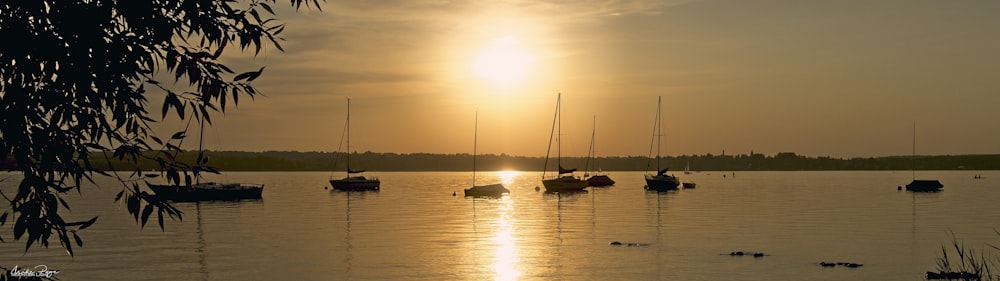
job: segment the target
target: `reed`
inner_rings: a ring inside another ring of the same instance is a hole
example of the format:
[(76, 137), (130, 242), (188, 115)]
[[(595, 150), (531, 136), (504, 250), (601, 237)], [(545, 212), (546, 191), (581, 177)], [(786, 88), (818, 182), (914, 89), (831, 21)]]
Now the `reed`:
[[(1000, 250), (996, 245), (988, 244), (989, 248), (985, 248), (977, 251), (974, 247), (966, 246), (963, 241), (959, 240), (953, 232), (949, 231), (950, 245), (941, 244), (941, 252), (936, 259), (937, 272), (927, 272), (927, 279), (964, 280), (1000, 280), (1000, 275), (996, 275), (992, 273), (996, 268), (1000, 268), (1000, 260), (988, 249)], [(1000, 231), (994, 230), (999, 236)]]

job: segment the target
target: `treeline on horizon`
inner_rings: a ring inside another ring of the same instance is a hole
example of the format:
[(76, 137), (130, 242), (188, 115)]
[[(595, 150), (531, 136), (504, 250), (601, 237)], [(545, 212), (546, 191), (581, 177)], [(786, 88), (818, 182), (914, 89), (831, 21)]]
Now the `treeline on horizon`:
[[(681, 171), (689, 164), (692, 171), (800, 171), (835, 170), (1000, 170), (1000, 155), (956, 155), (934, 156), (894, 156), (859, 158), (808, 157), (789, 152), (784, 152), (769, 156), (764, 154), (716, 155), (687, 155), (663, 157), (660, 163), (672, 171)], [(264, 152), (219, 151), (205, 151), (210, 160), (208, 165), (223, 171), (345, 171), (346, 153), (328, 152), (268, 151)], [(370, 171), (472, 171), (472, 154), (390, 153), (365, 152), (352, 154), (350, 158), (352, 170), (362, 169)], [(534, 157), (487, 154), (478, 156), (476, 160), (477, 170), (488, 171), (504, 170), (541, 171), (545, 163), (545, 157)], [(644, 156), (612, 156), (593, 159), (590, 170), (617, 171), (643, 171), (655, 169), (656, 163)], [(102, 156), (94, 156), (92, 162), (97, 168), (105, 170), (135, 170), (134, 164), (116, 161), (109, 166)], [(561, 161), (564, 168), (576, 168), (580, 171), (586, 171), (587, 157), (563, 157)], [(197, 155), (197, 151), (187, 151), (177, 156), (178, 161), (193, 163)], [(140, 161), (139, 168), (147, 171), (156, 169), (157, 165), (151, 161)], [(555, 170), (555, 159), (549, 159), (548, 170)], [(9, 162), (4, 164), (5, 168), (12, 169)]]

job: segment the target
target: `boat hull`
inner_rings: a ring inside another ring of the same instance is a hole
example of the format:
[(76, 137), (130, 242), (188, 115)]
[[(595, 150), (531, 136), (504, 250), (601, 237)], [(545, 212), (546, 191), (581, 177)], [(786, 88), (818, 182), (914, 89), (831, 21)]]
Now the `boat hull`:
[(615, 181), (610, 178), (609, 176), (603, 175), (595, 175), (595, 176), (588, 178), (587, 181), (588, 186), (595, 187), (603, 187), (610, 186), (615, 184)]
[(663, 175), (653, 176), (647, 175), (645, 179), (646, 181), (646, 189), (649, 190), (660, 191), (677, 190), (680, 185), (680, 182), (678, 178), (673, 176)]
[(696, 183), (690, 182), (684, 182), (686, 183), (682, 183), (683, 188), (687, 189), (696, 188)]
[(208, 183), (198, 184), (191, 186), (167, 185), (151, 184), (147, 183), (147, 186), (159, 197), (166, 200), (187, 202), (192, 201), (231, 200), (258, 199), (262, 198), (263, 185), (244, 184), (236, 183)]
[(906, 185), (906, 190), (916, 192), (935, 192), (939, 191), (943, 188), (943, 184), (942, 184), (937, 180), (913, 180), (912, 182)]
[(492, 185), (476, 186), (464, 190), (465, 197), (501, 197), (505, 194), (509, 194), (510, 190), (506, 188), (501, 184), (490, 184)]
[(335, 190), (350, 191), (357, 191), (380, 190), (380, 180), (376, 179), (370, 179), (363, 177), (349, 177), (343, 179), (335, 180), (337, 179), (330, 180), (331, 185)]
[(588, 182), (571, 176), (564, 176), (559, 178), (544, 180), (542, 182), (547, 192), (575, 191), (579, 191), (582, 190), (588, 186)]

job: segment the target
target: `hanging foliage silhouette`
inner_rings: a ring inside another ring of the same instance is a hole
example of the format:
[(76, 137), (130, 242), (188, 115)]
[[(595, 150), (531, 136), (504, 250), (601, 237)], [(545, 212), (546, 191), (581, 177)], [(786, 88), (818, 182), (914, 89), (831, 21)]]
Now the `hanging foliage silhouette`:
[[(112, 159), (134, 163), (141, 159), (153, 159), (170, 182), (181, 184), (181, 177), (218, 171), (208, 166), (201, 155), (194, 164), (181, 163), (175, 159), (188, 130), (174, 133), (164, 140), (148, 125), (173, 117), (211, 124), (211, 114), (225, 112), (228, 103), (236, 106), (241, 96), (252, 98), (260, 94), (250, 83), (263, 74), (264, 67), (237, 74), (220, 60), (225, 51), (234, 49), (255, 54), (272, 47), (282, 51), (280, 35), (284, 29), (271, 6), (276, 0), (216, 1), (137, 0), (132, 1), (67, 0), (43, 0), (39, 1), (4, 1), (0, 6), (0, 36), (6, 43), (0, 45), (0, 158), (24, 176), (19, 183), (0, 182), (4, 185), (17, 185), (14, 194), (0, 194), (11, 205), (0, 214), (0, 225), (12, 222), (14, 240), (23, 240), (26, 253), (34, 245), (48, 246), (53, 238), (72, 256), (74, 247), (84, 244), (78, 233), (94, 224), (98, 218), (69, 222), (62, 216), (70, 207), (63, 197), (72, 191), (81, 192), (81, 183), (94, 181), (95, 176), (115, 177), (123, 187), (114, 200), (123, 204), (139, 225), (143, 227), (155, 211), (161, 230), (165, 216), (180, 221), (183, 214), (176, 208), (141, 189), (138, 183), (145, 177), (137, 167), (113, 167), (113, 171), (134, 170), (131, 174), (102, 171), (95, 168), (90, 156), (100, 155), (110, 164)], [(147, 97), (163, 95), (163, 105), (158, 114), (149, 112)], [(321, 9), (317, 0), (291, 0), (291, 6), (298, 10), (303, 6)], [(0, 232), (0, 242), (8, 234)]]

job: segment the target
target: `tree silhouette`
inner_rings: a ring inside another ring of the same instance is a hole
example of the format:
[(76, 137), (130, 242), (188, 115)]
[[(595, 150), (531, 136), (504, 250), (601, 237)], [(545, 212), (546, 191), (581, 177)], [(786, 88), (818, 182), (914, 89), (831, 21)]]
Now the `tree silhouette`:
[[(99, 154), (110, 163), (112, 159), (135, 162), (142, 158), (155, 160), (169, 181), (180, 184), (182, 175), (204, 171), (216, 172), (199, 158), (193, 166), (173, 160), (188, 129), (164, 138), (159, 138), (148, 124), (164, 120), (169, 116), (209, 123), (212, 112), (225, 112), (227, 102), (236, 105), (241, 96), (253, 97), (259, 94), (250, 83), (261, 75), (263, 68), (238, 74), (218, 60), (227, 48), (236, 45), (241, 52), (252, 50), (255, 55), (269, 45), (282, 51), (280, 34), (285, 27), (276, 18), (271, 6), (276, 0), (133, 0), (121, 1), (99, 0), (34, 0), (30, 1), (3, 1), (0, 6), (0, 76), (0, 159), (13, 162), (24, 178), (17, 184), (16, 195), (0, 194), (11, 206), (0, 215), (0, 226), (12, 219), (14, 240), (25, 238), (25, 252), (35, 244), (47, 247), (53, 237), (72, 257), (74, 245), (84, 245), (77, 232), (94, 224), (98, 217), (84, 221), (66, 222), (58, 212), (70, 208), (62, 196), (73, 191), (80, 192), (81, 182), (92, 181), (95, 174), (117, 178), (123, 185), (115, 200), (122, 203), (143, 227), (155, 210), (162, 230), (164, 214), (173, 219), (182, 220), (182, 212), (142, 190), (137, 183), (144, 177), (137, 168), (129, 175), (98, 170), (90, 161), (92, 155)], [(159, 114), (149, 113), (147, 98), (153, 93), (164, 94), (164, 102)], [(303, 5), (320, 8), (318, 0), (290, 0), (296, 11)], [(175, 81), (160, 81), (158, 77), (170, 77)]]

